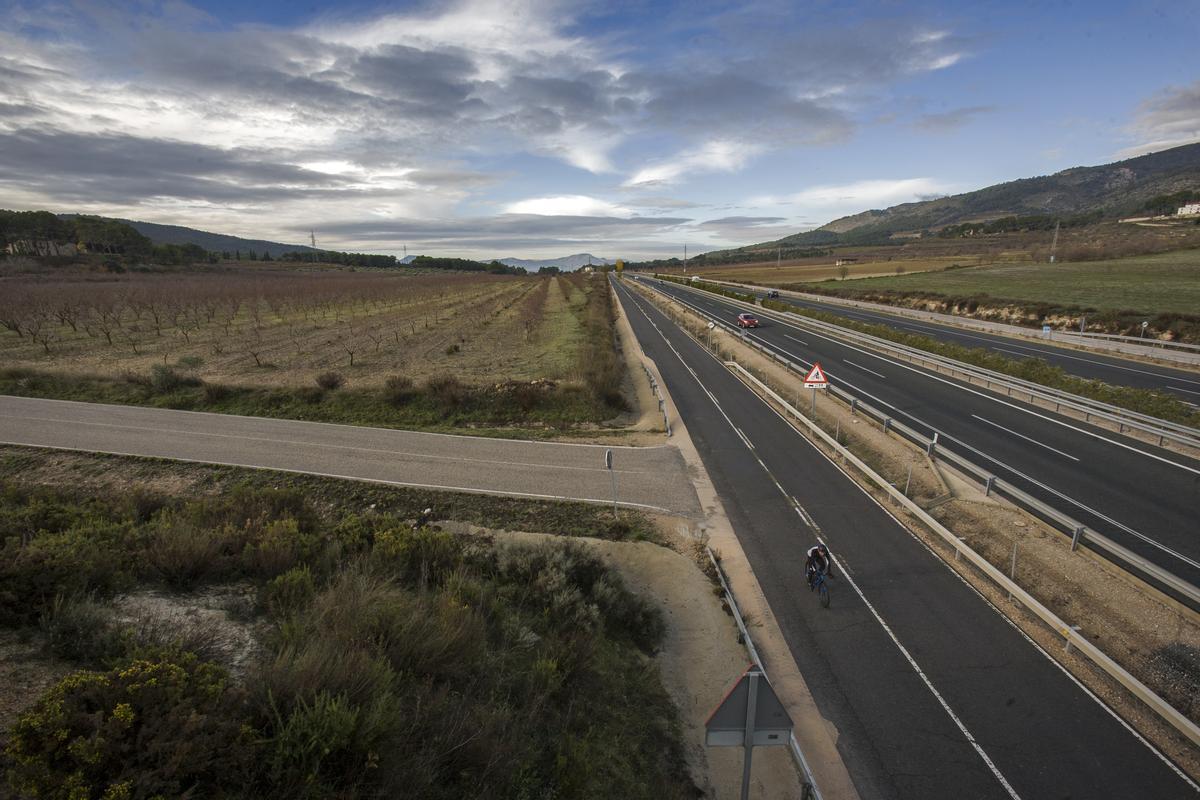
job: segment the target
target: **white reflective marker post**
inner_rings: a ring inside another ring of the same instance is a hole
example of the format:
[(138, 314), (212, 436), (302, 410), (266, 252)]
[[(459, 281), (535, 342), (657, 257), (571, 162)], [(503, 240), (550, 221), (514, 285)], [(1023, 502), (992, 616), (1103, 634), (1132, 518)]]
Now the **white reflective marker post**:
[(615, 473), (613, 466), (613, 452), (610, 448), (605, 450), (605, 467), (610, 473), (612, 479), (613, 497), (613, 503), (614, 521), (618, 519), (617, 494), (617, 489)]

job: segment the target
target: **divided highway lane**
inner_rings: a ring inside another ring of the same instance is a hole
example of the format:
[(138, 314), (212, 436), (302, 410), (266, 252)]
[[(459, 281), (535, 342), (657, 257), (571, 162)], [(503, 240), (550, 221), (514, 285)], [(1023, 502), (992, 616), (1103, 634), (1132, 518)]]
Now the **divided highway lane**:
[[(871, 404), (886, 410), (927, 436), (939, 433), (939, 446), (953, 450), (1188, 581), (1200, 585), (1200, 462), (1043, 410), (1034, 410), (1003, 397), (786, 323), (764, 317), (764, 326), (750, 333), (757, 341), (792, 361), (807, 365), (818, 360), (831, 379)], [(732, 322), (740, 309), (722, 297), (661, 282), (656, 287), (710, 315)]]
[[(857, 321), (884, 325), (907, 332), (928, 336), (942, 341), (969, 347), (992, 350), (1011, 358), (1041, 358), (1073, 375), (1089, 379), (1097, 379), (1111, 384), (1166, 391), (1191, 404), (1200, 404), (1200, 374), (1126, 359), (1073, 350), (1052, 345), (974, 331), (967, 331), (933, 322), (917, 321), (896, 315), (781, 295), (778, 299), (801, 308), (831, 313)], [(766, 291), (746, 289), (761, 298)]]
[[(836, 727), (838, 747), (862, 798), (937, 798), (1194, 797), (1198, 788), (1117, 719), (719, 363), (648, 302), (621, 286), (617, 292), (642, 346), (657, 365), (722, 500), (758, 580), (823, 717)], [(822, 609), (803, 584), (804, 552), (820, 535), (829, 542), (837, 561), (831, 609)]]

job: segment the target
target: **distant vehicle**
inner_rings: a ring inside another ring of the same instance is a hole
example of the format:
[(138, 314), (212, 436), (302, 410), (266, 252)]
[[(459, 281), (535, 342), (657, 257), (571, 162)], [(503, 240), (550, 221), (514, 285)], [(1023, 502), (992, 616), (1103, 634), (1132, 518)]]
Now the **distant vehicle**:
[(691, 282), (696, 283), (700, 282), (700, 277), (698, 276), (692, 276), (690, 279)]
[(758, 328), (760, 324), (758, 319), (750, 314), (746, 313), (738, 314), (737, 321), (738, 328)]
[(769, 290), (766, 295), (768, 299), (779, 298), (779, 294), (778, 290)]

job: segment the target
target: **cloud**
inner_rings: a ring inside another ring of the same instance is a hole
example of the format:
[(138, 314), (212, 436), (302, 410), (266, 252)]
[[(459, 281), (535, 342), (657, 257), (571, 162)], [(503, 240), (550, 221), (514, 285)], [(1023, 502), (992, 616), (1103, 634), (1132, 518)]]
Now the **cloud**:
[(751, 158), (762, 150), (759, 146), (733, 140), (717, 140), (707, 142), (696, 148), (685, 151), (672, 158), (641, 168), (622, 185), (629, 188), (658, 186), (672, 183), (696, 173), (709, 172), (728, 172), (738, 170)]
[[(314, 227), (327, 220), (450, 220), (464, 201), (484, 202), (490, 185), (518, 178), (570, 175), (570, 168), (623, 176), (628, 195), (623, 203), (540, 188), (541, 196), (511, 202), (488, 241), (507, 241), (536, 218), (549, 242), (590, 237), (607, 224), (580, 222), (574, 233), (557, 232), (550, 220), (623, 219), (620, 236), (645, 236), (648, 248), (682, 224), (673, 214), (696, 205), (687, 199), (638, 197), (650, 187), (682, 183), (703, 172), (735, 172), (771, 149), (841, 142), (854, 134), (858, 109), (879, 89), (911, 75), (944, 68), (969, 54), (970, 43), (951, 31), (894, 18), (886, 24), (864, 24), (853, 15), (799, 10), (792, 4), (734, 4), (674, 9), (679, 25), (660, 23), (657, 10), (622, 6), (622, 14), (643, 14), (654, 23), (619, 31), (588, 24), (608, 12), (595, 4), (570, 0), (458, 0), (445, 5), (417, 4), (401, 11), (330, 12), (298, 26), (230, 25), (178, 0), (145, 0), (129, 5), (102, 1), (56, 5), (54, 12), (19, 3), (0, 19), (0, 187), (10, 202), (211, 227), (261, 238)], [(733, 236), (751, 224), (730, 221), (697, 229), (710, 236)], [(360, 249), (386, 240), (332, 239), (330, 245)], [(469, 230), (436, 241), (470, 243)]]
[(797, 225), (788, 224), (787, 218), (775, 216), (728, 216), (697, 223), (694, 227), (702, 232), (714, 235), (724, 241), (740, 244), (759, 242), (778, 238), (797, 232)]
[(1134, 121), (1129, 127), (1129, 132), (1140, 142), (1118, 154), (1122, 157), (1130, 157), (1200, 141), (1200, 80), (1186, 86), (1169, 88), (1159, 93), (1142, 104)]
[(996, 110), (994, 106), (983, 105), (960, 108), (945, 112), (921, 115), (913, 124), (919, 129), (935, 133), (944, 133), (956, 130), (971, 122), (974, 118), (982, 114), (990, 113)]
[(583, 216), (628, 217), (633, 216), (630, 210), (601, 199), (580, 195), (567, 195), (550, 197), (532, 198), (512, 203), (505, 207), (505, 213), (521, 215), (560, 216)]

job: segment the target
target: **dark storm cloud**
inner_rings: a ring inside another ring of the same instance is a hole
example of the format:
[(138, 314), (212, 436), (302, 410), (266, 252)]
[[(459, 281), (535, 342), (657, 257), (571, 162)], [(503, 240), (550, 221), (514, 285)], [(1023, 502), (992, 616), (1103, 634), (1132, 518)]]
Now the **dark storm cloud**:
[(345, 179), (268, 160), (268, 154), (242, 149), (222, 149), (182, 142), (137, 137), (121, 134), (83, 134), (33, 128), (0, 133), (0, 183), (38, 188), (57, 197), (119, 203), (135, 203), (149, 197), (167, 197), (218, 202), (246, 200), (259, 201), (291, 197), (328, 194), (349, 188)]

